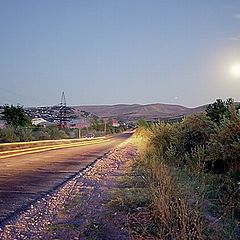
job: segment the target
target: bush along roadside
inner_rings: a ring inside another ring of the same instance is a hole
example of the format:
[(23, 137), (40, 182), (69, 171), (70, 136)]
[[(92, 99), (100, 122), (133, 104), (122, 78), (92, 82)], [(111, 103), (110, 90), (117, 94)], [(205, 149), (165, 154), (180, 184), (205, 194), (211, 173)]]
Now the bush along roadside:
[[(148, 219), (154, 219), (155, 232), (151, 234), (151, 231), (144, 235), (151, 239), (240, 239), (240, 233), (239, 225), (240, 217), (240, 178), (240, 118), (233, 105), (228, 105), (229, 115), (223, 117), (220, 123), (216, 124), (210, 117), (203, 113), (187, 117), (178, 123), (141, 123), (135, 135), (135, 138), (141, 152), (141, 156), (136, 163), (141, 168), (145, 175), (149, 200), (148, 211)], [(145, 224), (152, 224), (152, 221), (146, 221)]]

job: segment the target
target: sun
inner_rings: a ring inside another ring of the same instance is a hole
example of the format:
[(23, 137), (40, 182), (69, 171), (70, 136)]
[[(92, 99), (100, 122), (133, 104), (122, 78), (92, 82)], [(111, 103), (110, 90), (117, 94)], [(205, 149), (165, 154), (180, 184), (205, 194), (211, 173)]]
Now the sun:
[(231, 73), (234, 77), (239, 78), (240, 78), (240, 63), (236, 63), (232, 65), (231, 64), (230, 71)]

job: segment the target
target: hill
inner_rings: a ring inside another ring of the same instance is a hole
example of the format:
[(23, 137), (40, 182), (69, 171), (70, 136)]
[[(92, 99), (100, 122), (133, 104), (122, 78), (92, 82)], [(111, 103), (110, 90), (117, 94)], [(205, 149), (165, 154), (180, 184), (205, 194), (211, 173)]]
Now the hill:
[(172, 119), (177, 118), (195, 113), (204, 111), (207, 106), (202, 106), (195, 108), (189, 108), (182, 106), (178, 105), (164, 104), (157, 103), (155, 104), (149, 104), (145, 105), (137, 104), (128, 104), (106, 105), (91, 105), (77, 106), (73, 106), (74, 110), (77, 115), (80, 111), (85, 111), (96, 115), (100, 117), (113, 118), (126, 121), (135, 121), (141, 119), (151, 120), (164, 119)]

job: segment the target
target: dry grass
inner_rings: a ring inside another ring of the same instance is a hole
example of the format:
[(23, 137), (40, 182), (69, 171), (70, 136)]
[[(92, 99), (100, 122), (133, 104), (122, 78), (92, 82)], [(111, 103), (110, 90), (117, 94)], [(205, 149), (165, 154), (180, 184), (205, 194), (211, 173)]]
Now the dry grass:
[(176, 182), (170, 170), (167, 165), (160, 161), (156, 165), (153, 161), (149, 171), (151, 176), (150, 181), (150, 188), (152, 204), (152, 210), (153, 216), (157, 219), (160, 226), (158, 233), (161, 239), (177, 239), (181, 240), (190, 239), (203, 239), (202, 234), (202, 226), (201, 219), (197, 211), (192, 208), (187, 202), (184, 195), (179, 191), (179, 187)]
[(203, 239), (202, 234), (202, 223), (198, 213), (190, 206), (176, 184), (175, 179), (169, 168), (162, 162), (149, 153), (137, 160), (129, 173), (122, 180), (122, 184), (127, 186), (127, 188), (116, 189), (112, 193), (112, 200), (110, 204), (115, 210), (121, 211), (125, 211), (128, 217), (127, 225), (128, 227), (130, 239), (146, 240), (157, 239), (182, 240), (191, 239)]
[[(157, 233), (152, 235), (153, 239), (210, 239), (214, 240), (221, 239), (239, 239), (240, 233), (240, 210), (239, 196), (240, 192), (239, 177), (239, 172), (220, 174), (206, 171), (206, 160), (209, 158), (205, 146), (197, 145), (189, 152), (185, 152), (186, 148), (185, 144), (190, 144), (193, 139), (196, 143), (196, 138), (192, 138), (177, 125), (170, 132), (171, 128), (168, 124), (162, 123), (157, 124), (149, 124), (139, 128), (135, 135), (137, 143), (140, 149), (141, 157), (137, 163), (145, 169), (150, 195), (150, 202), (149, 211), (153, 217), (158, 226)], [(193, 129), (198, 134), (200, 129)], [(149, 223), (151, 223), (150, 217)]]

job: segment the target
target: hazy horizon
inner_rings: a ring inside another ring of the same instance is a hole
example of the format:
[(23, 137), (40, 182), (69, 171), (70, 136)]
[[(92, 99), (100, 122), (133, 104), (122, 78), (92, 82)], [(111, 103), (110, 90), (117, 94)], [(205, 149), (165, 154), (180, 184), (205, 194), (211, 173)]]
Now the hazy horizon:
[(229, 70), (232, 65), (240, 62), (240, 1), (235, 0), (191, 1), (184, 0), (180, 2), (176, 0), (166, 1), (149, 0), (113, 1), (108, 0), (102, 1), (71, 1), (57, 0), (47, 1), (15, 0), (11, 1), (1, 0), (0, 5), (0, 25), (1, 29), (0, 48), (0, 105), (7, 104), (18, 104), (26, 106), (49, 106), (59, 104), (61, 97), (61, 91), (65, 92), (68, 105), (98, 105), (162, 103), (179, 105), (189, 107), (196, 107), (210, 103), (219, 98), (226, 99), (231, 97), (239, 102), (240, 77), (233, 77)]
[[(72, 107), (90, 106), (109, 106), (126, 105), (143, 105), (141, 106), (150, 105), (158, 104), (165, 105), (174, 105), (189, 108), (197, 108), (206, 105), (210, 104), (211, 103), (207, 103), (196, 106), (187, 106), (175, 103), (169, 103), (154, 102), (150, 103), (120, 103), (104, 104), (83, 104), (79, 105), (75, 104), (67, 104), (67, 106)], [(39, 107), (49, 107), (57, 105), (57, 104), (53, 105), (44, 105), (28, 106), (24, 106), (25, 108), (29, 108), (34, 107), (32, 108)]]
[[(185, 105), (180, 103), (174, 102), (149, 102), (145, 103), (133, 102), (126, 103), (128, 102), (110, 103), (97, 103), (73, 104), (69, 104), (67, 101), (67, 106), (73, 107), (84, 106), (105, 106), (124, 105), (149, 105), (156, 104), (171, 105), (175, 105), (182, 106), (188, 108), (195, 108), (210, 104), (214, 102), (218, 99), (223, 99), (221, 100), (225, 101), (230, 98), (233, 98), (229, 96), (230, 97), (223, 98), (219, 97), (215, 99), (210, 102), (203, 103), (198, 105)], [(53, 104), (31, 105), (25, 105), (21, 103), (17, 102), (13, 103), (6, 103), (1, 105), (17, 105), (22, 106), (27, 108), (30, 107), (44, 107), (44, 106), (48, 107), (52, 106), (59, 105), (61, 101), (60, 96), (57, 103)], [(235, 102), (240, 102), (239, 100), (234, 99)]]

